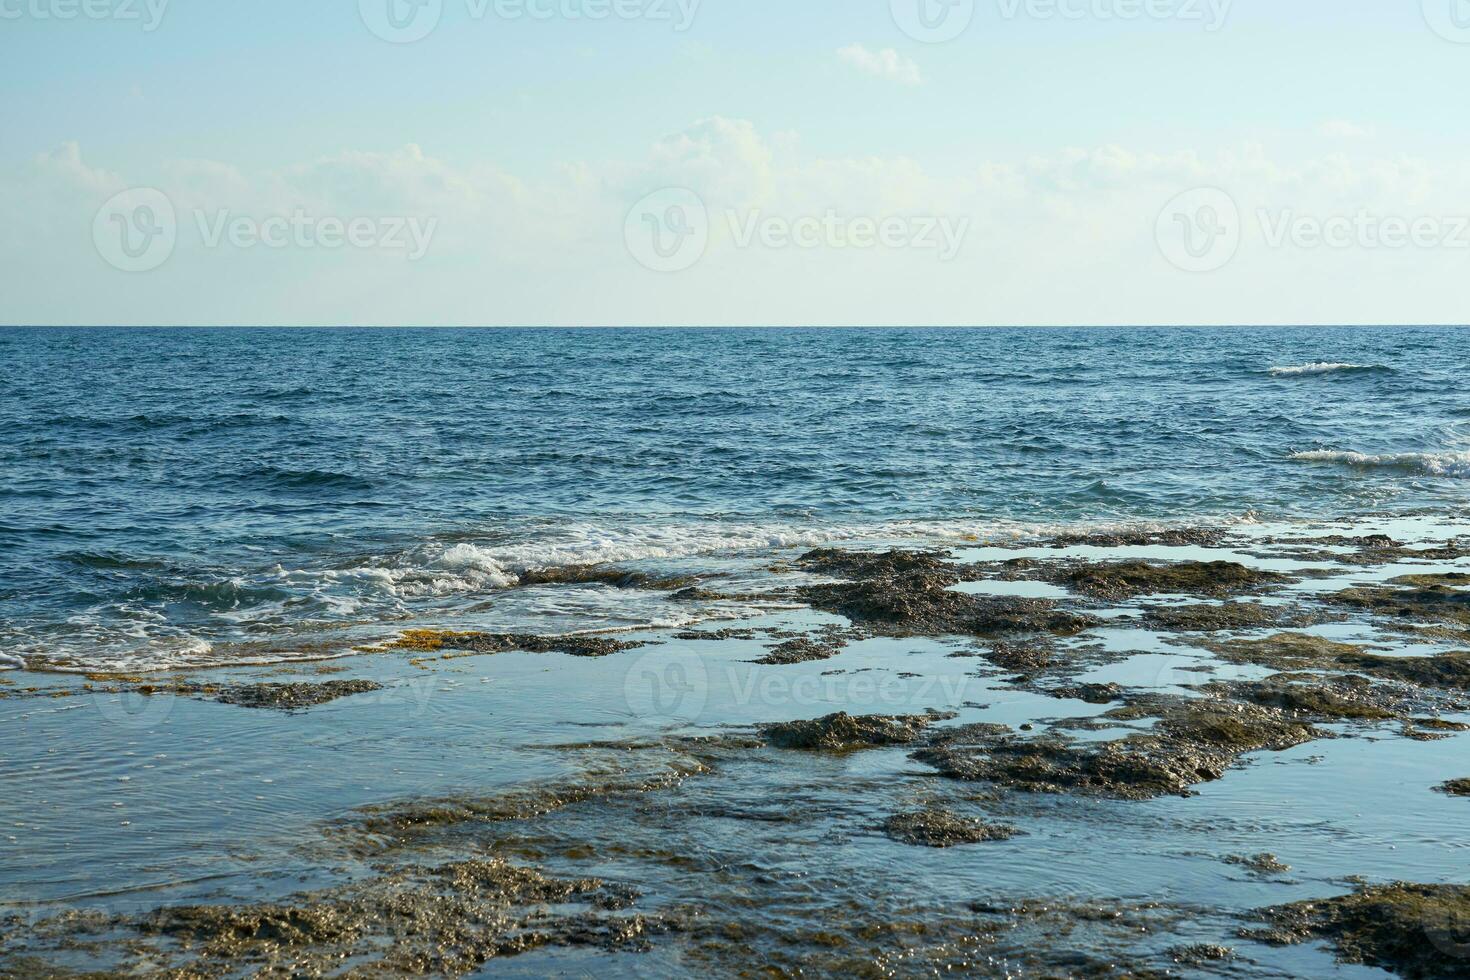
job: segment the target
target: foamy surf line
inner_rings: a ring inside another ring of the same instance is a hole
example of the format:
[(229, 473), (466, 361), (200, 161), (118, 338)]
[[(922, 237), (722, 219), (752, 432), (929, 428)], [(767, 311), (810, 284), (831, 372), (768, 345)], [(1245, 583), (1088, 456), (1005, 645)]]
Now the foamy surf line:
[(1254, 513), (1172, 520), (1032, 523), (1007, 521), (896, 521), (865, 525), (831, 525), (811, 528), (788, 525), (662, 526), (612, 531), (585, 525), (563, 529), (563, 540), (506, 545), (490, 545), (471, 542), (425, 545), (403, 555), (391, 567), (375, 564), (333, 574), (359, 577), (401, 597), (443, 596), (520, 587), (525, 577), (566, 569), (712, 556), (769, 553), (791, 548), (862, 542), (909, 542), (1001, 544), (1079, 532), (1100, 533), (1140, 532), (1245, 525), (1259, 522)]
[[(520, 588), (523, 575), (652, 561), (710, 558), (710, 572), (720, 572), (722, 560), (770, 557), (790, 549), (840, 545), (879, 547), (1023, 544), (1065, 534), (1142, 532), (1260, 524), (1254, 513), (1188, 519), (1027, 523), (1015, 521), (893, 521), (862, 525), (664, 525), (609, 531), (582, 524), (557, 529), (563, 540), (495, 546), (465, 542), (428, 542), (399, 555), (391, 564), (320, 570), (273, 568), (267, 576), (316, 596), (328, 589), (348, 589), (360, 600), (346, 604), (353, 614), (338, 624), (355, 632), (339, 644), (321, 644), (320, 622), (311, 627), (312, 647), (292, 650), (290, 640), (272, 640), (279, 648), (263, 655), (258, 644), (235, 635), (179, 637), (167, 621), (131, 628), (126, 642), (111, 646), (91, 633), (71, 643), (51, 641), (33, 653), (22, 648), (10, 666), (50, 672), (144, 673), (329, 660), (351, 656), (414, 627), (440, 627), (457, 616), (458, 599), (480, 604), (484, 596)], [(783, 606), (712, 602), (670, 614), (648, 612), (650, 593), (637, 584), (570, 577), (563, 583), (530, 579), (525, 584), (554, 589), (607, 586), (610, 605), (595, 611), (599, 625), (553, 631), (559, 634), (635, 631), (683, 627), (706, 621), (740, 619), (775, 611)], [(506, 621), (475, 625), (488, 631), (535, 631), (534, 625)], [(358, 632), (375, 615), (389, 632), (367, 637)], [(405, 600), (438, 600), (431, 612)], [(365, 593), (376, 593), (386, 604), (382, 609)], [(240, 615), (228, 619), (238, 627)]]
[(1460, 479), (1470, 478), (1470, 452), (1451, 452), (1435, 453), (1415, 452), (1377, 455), (1348, 451), (1326, 450), (1295, 452), (1290, 458), (1295, 461), (1319, 463), (1333, 463), (1361, 468), (1389, 468), (1421, 473), (1427, 475)]
[(1280, 377), (1304, 376), (1348, 372), (1368, 372), (1389, 371), (1393, 370), (1384, 365), (1370, 365), (1350, 363), (1326, 362), (1317, 362), (1300, 365), (1271, 367), (1268, 372), (1271, 376)]

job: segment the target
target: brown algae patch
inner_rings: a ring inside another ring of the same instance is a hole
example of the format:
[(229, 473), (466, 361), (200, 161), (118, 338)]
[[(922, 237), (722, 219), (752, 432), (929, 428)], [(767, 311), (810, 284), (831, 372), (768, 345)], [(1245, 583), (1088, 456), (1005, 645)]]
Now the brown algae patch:
[(879, 747), (914, 744), (931, 725), (952, 715), (935, 714), (900, 716), (869, 716), (855, 717), (843, 712), (813, 720), (759, 725), (757, 729), (768, 744), (776, 748), (792, 750), (840, 752)]
[(790, 665), (830, 659), (840, 654), (850, 640), (860, 638), (860, 634), (834, 626), (828, 626), (811, 635), (790, 638), (771, 648), (765, 656), (752, 662), (763, 665)]
[(1422, 623), (1470, 627), (1470, 577), (1462, 573), (1436, 575), (1410, 575), (1391, 580), (1387, 585), (1357, 586), (1326, 597), (1329, 601), (1382, 617), (1417, 625)]
[(1254, 875), (1264, 877), (1283, 874), (1292, 871), (1291, 866), (1280, 861), (1274, 854), (1266, 853), (1260, 853), (1255, 855), (1230, 855), (1224, 859), (1226, 863), (1242, 867)]
[(933, 636), (956, 635), (999, 636), (1021, 633), (1072, 635), (1096, 625), (1093, 619), (1059, 609), (1052, 600), (976, 595), (953, 591), (957, 584), (986, 577), (978, 567), (949, 561), (943, 552), (895, 551), (878, 553), (825, 549), (807, 553), (795, 561), (804, 570), (840, 578), (844, 581), (795, 587), (789, 594), (815, 609), (842, 616), (870, 634), (892, 636)]
[(562, 653), (579, 657), (594, 658), (607, 656), (648, 645), (644, 642), (616, 640), (603, 635), (583, 634), (552, 636), (529, 634), (463, 633), (433, 630), (406, 631), (400, 638), (379, 649), (412, 651), (424, 653), (495, 654), (514, 652), (537, 653)]
[(942, 848), (965, 844), (972, 844), (1008, 840), (1018, 835), (1021, 831), (1007, 825), (995, 824), (961, 816), (942, 809), (930, 808), (923, 810), (898, 814), (887, 819), (883, 825), (884, 834), (895, 840), (909, 845)]
[(136, 917), (119, 916), (105, 924), (108, 930), (140, 937), (128, 943), (98, 943), (98, 953), (113, 961), (116, 976), (150, 970), (149, 975), (186, 977), (261, 976), (336, 976), (349, 964), (351, 975), (464, 975), (496, 959), (550, 946), (644, 950), (651, 937), (672, 927), (664, 918), (622, 913), (636, 897), (631, 890), (596, 879), (563, 879), (491, 855), (430, 867), (406, 866), (334, 888), (298, 894), (274, 903), (167, 907)]
[(1268, 929), (1244, 935), (1274, 945), (1289, 945), (1316, 939), (1331, 942), (1342, 962), (1379, 967), (1409, 978), (1464, 978), (1470, 971), (1470, 887), (1459, 885), (1394, 884), (1364, 887), (1350, 895), (1267, 908), (1258, 913), (1271, 925)]
[(1258, 591), (1295, 581), (1293, 577), (1279, 573), (1253, 569), (1241, 564), (1227, 561), (1161, 563), (1138, 560), (1107, 563), (1069, 563), (1049, 572), (1051, 580), (1094, 598), (1120, 600), (1145, 595), (1165, 594), (1223, 596)]
[(1138, 801), (1166, 795), (1189, 796), (1194, 785), (1219, 779), (1245, 754), (1261, 750), (1280, 751), (1330, 735), (1277, 709), (1208, 698), (1194, 699), (1151, 697), (1102, 716), (1122, 721), (1156, 719), (1153, 730), (1110, 741), (1085, 741), (1055, 733), (1025, 739), (1007, 732), (980, 733), (963, 740), (937, 743), (914, 753), (913, 758), (936, 769), (942, 777), (970, 781), (984, 781), (1026, 792), (1093, 795)]
[(1252, 664), (1282, 670), (1325, 670), (1360, 673), (1379, 678), (1413, 684), (1423, 687), (1456, 690), (1470, 690), (1470, 652), (1455, 652), (1431, 656), (1386, 656), (1369, 653), (1370, 647), (1333, 641), (1307, 634), (1283, 633), (1265, 639), (1213, 641), (1200, 644), (1227, 661)]
[(1276, 627), (1297, 627), (1311, 625), (1319, 618), (1285, 607), (1253, 602), (1226, 602), (1216, 604), (1206, 603), (1166, 606), (1151, 606), (1145, 609), (1142, 622), (1151, 629), (1166, 632), (1210, 632), (1245, 631)]
[(487, 824), (534, 820), (556, 811), (590, 801), (631, 797), (672, 789), (691, 776), (707, 773), (711, 770), (705, 762), (689, 757), (678, 757), (665, 768), (646, 774), (616, 774), (512, 790), (496, 795), (431, 799), (367, 808), (347, 827), (400, 842), (428, 831), (465, 824)]
[(297, 711), (326, 704), (341, 698), (383, 690), (383, 684), (366, 680), (336, 680), (316, 683), (269, 683), (226, 686), (214, 698), (221, 703), (252, 708)]

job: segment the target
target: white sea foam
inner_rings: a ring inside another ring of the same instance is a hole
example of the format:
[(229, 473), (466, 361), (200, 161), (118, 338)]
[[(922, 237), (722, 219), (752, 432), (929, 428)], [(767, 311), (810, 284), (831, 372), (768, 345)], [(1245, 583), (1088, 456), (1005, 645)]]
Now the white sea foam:
[(1252, 514), (1202, 521), (1032, 524), (998, 520), (974, 521), (903, 521), (868, 524), (795, 525), (791, 524), (665, 524), (612, 529), (588, 524), (567, 525), (539, 540), (499, 544), (468, 542), (426, 544), (390, 562), (362, 566), (346, 573), (402, 599), (478, 593), (516, 587), (525, 573), (575, 566), (591, 566), (739, 554), (763, 554), (783, 549), (853, 542), (1004, 543), (1078, 530), (1081, 526), (1091, 531), (1160, 530), (1203, 523), (1224, 524), (1252, 523)]
[(1340, 372), (1383, 370), (1382, 365), (1367, 365), (1351, 363), (1323, 362), (1317, 362), (1302, 365), (1273, 367), (1269, 369), (1269, 373), (1274, 376), (1280, 377), (1325, 374)]
[(26, 663), (22, 658), (8, 654), (0, 653), (0, 670), (8, 670), (25, 669)]
[[(231, 628), (207, 639), (170, 619), (161, 607), (145, 604), (112, 606), (72, 618), (72, 637), (6, 644), (33, 658), (32, 668), (65, 671), (142, 672), (332, 659), (416, 624), (441, 625), (452, 620), (459, 628), (559, 633), (677, 627), (711, 619), (737, 619), (772, 611), (774, 604), (728, 602), (669, 604), (661, 593), (638, 590), (568, 590), (558, 586), (534, 593), (516, 591), (524, 573), (565, 567), (699, 559), (701, 570), (728, 570), (730, 560), (747, 561), (740, 574), (758, 574), (775, 551), (844, 543), (878, 547), (1006, 544), (1082, 530), (1100, 532), (1253, 524), (1256, 518), (1251, 514), (1185, 521), (1025, 523), (1001, 520), (876, 522), (869, 524), (816, 524), (677, 521), (609, 527), (582, 522), (530, 529), (520, 541), (428, 541), (408, 550), (339, 568), (272, 568), (264, 573), (272, 585), (313, 601), (312, 625), (293, 650), (291, 601), (272, 601), (213, 613), (213, 619)], [(481, 599), (494, 594), (491, 607)]]
[(1316, 450), (1294, 453), (1291, 458), (1298, 461), (1309, 462), (1335, 463), (1364, 468), (1394, 468), (1436, 476), (1462, 479), (1470, 478), (1470, 452), (1451, 452), (1433, 453), (1417, 452), (1375, 455), (1349, 451)]

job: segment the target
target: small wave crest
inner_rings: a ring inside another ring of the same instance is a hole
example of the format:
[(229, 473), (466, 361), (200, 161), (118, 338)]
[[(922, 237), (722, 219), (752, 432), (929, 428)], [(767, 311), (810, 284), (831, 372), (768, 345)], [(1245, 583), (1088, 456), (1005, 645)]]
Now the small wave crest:
[(1267, 373), (1275, 377), (1288, 377), (1342, 373), (1365, 373), (1388, 372), (1393, 370), (1384, 365), (1369, 365), (1350, 363), (1328, 362), (1316, 362), (1300, 365), (1271, 367)]
[(1416, 452), (1376, 455), (1349, 451), (1316, 450), (1293, 453), (1291, 459), (1303, 462), (1334, 463), (1363, 468), (1384, 468), (1397, 469), (1434, 476), (1462, 479), (1470, 478), (1470, 452), (1450, 452), (1434, 453)]

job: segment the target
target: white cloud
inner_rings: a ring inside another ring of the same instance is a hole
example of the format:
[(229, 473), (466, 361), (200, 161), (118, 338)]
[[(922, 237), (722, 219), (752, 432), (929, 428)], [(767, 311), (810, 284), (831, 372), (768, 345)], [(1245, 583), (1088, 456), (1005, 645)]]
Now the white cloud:
[(1373, 133), (1372, 129), (1368, 128), (1347, 120), (1338, 119), (1325, 122), (1318, 128), (1321, 134), (1330, 138), (1343, 139), (1359, 139), (1371, 137)]
[[(1261, 239), (1261, 210), (1325, 219), (1358, 214), (1453, 217), (1468, 210), (1470, 170), (1457, 162), (1348, 152), (1285, 159), (1251, 143), (1212, 153), (1108, 145), (977, 160), (964, 170), (940, 172), (906, 156), (822, 156), (792, 134), (768, 135), (749, 121), (711, 116), (656, 142), (633, 158), (569, 162), (559, 167), (513, 175), (487, 161), (452, 161), (418, 146), (350, 152), (258, 170), (219, 161), (169, 161), (142, 172), (114, 173), (72, 143), (0, 178), (0, 263), (13, 272), (0, 296), (0, 322), (73, 323), (811, 324), (1441, 322), (1462, 318), (1463, 249), (1272, 249)], [(192, 213), (196, 208), (262, 216), (299, 208), (318, 216), (396, 215), (438, 222), (431, 250), (417, 263), (370, 251), (204, 249)], [(728, 216), (758, 213), (777, 218), (931, 216), (969, 221), (963, 249), (951, 263), (914, 250), (736, 247)], [(125, 186), (158, 187), (180, 211), (180, 243), (169, 264), (146, 274), (126, 275), (106, 266), (92, 246), (92, 220), (102, 202)], [(1190, 276), (1168, 266), (1153, 236), (1164, 202), (1198, 186), (1225, 189), (1238, 203), (1245, 231), (1238, 258), (1219, 273)], [(696, 266), (673, 276), (648, 273), (633, 260), (624, 244), (624, 224), (632, 203), (667, 186), (693, 189), (709, 208), (709, 250)]]
[(894, 81), (904, 85), (918, 85), (923, 82), (919, 66), (912, 60), (904, 57), (894, 49), (888, 48), (874, 52), (858, 42), (840, 49), (837, 53), (840, 60), (866, 74)]

